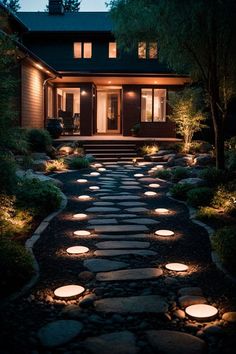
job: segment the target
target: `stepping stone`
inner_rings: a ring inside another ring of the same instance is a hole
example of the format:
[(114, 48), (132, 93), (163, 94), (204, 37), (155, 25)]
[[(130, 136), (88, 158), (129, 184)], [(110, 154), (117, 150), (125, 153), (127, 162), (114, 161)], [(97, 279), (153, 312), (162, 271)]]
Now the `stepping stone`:
[(96, 280), (101, 281), (116, 281), (137, 280), (152, 279), (159, 278), (163, 273), (162, 269), (157, 268), (137, 268), (139, 269), (134, 269), (120, 270), (108, 272), (100, 273), (99, 272), (96, 276)]
[(125, 211), (130, 212), (142, 213), (143, 212), (149, 212), (150, 210), (146, 208), (142, 207), (133, 207), (135, 208), (131, 208), (125, 209)]
[(121, 332), (115, 332), (107, 334), (102, 335), (97, 337), (90, 337), (85, 340), (82, 344), (87, 349), (89, 353), (94, 354), (102, 353), (103, 354), (136, 354), (138, 351), (134, 334), (128, 331), (123, 331)]
[(44, 326), (39, 330), (37, 335), (42, 346), (50, 348), (53, 348), (58, 346), (63, 345), (70, 341), (77, 336), (81, 331), (83, 327), (82, 323), (78, 321), (72, 320), (57, 320), (59, 321), (52, 322)]
[(134, 217), (132, 218), (138, 217), (138, 215), (132, 214), (107, 214), (100, 216), (101, 215), (97, 215), (98, 217), (109, 218), (127, 218)]
[(154, 350), (155, 352), (165, 354), (202, 354), (206, 353), (207, 349), (206, 343), (201, 339), (195, 336), (185, 333), (175, 331), (163, 330), (151, 330), (146, 332), (148, 342)]
[(202, 296), (203, 294), (202, 289), (199, 287), (183, 287), (185, 288), (180, 288), (178, 292), (179, 295), (182, 296), (190, 295), (197, 296)]
[(140, 185), (140, 183), (135, 181), (124, 181), (123, 180), (122, 185), (132, 185), (130, 186), (135, 185)]
[(136, 219), (123, 220), (123, 222), (125, 222), (135, 224), (148, 225), (152, 225), (159, 224), (160, 222), (156, 220), (145, 218), (140, 218)]
[(91, 207), (87, 209), (86, 208), (86, 212), (95, 212), (97, 213), (102, 212), (100, 213), (105, 212), (116, 212), (120, 210), (120, 208), (110, 207)]
[(87, 222), (92, 225), (97, 225), (110, 224), (110, 225), (114, 224), (118, 224), (117, 220), (115, 219), (92, 219)]
[(116, 203), (110, 202), (95, 202), (94, 201), (93, 206), (111, 206), (115, 204)]
[(100, 239), (114, 240), (114, 239), (118, 240), (122, 240), (139, 239), (146, 239), (146, 238), (151, 235), (145, 234), (139, 234), (123, 235), (103, 235), (101, 234), (97, 237)]
[[(106, 232), (116, 233), (131, 232), (138, 232), (149, 231), (149, 229), (144, 225), (111, 225), (107, 224), (109, 225), (95, 225), (92, 227), (89, 228), (93, 228), (95, 232), (101, 233)], [(92, 209), (97, 209), (95, 208), (89, 208)], [(89, 211), (88, 209), (85, 211)]]
[(181, 308), (185, 308), (191, 305), (200, 304), (206, 304), (207, 302), (206, 298), (201, 296), (187, 295), (183, 296), (181, 296), (178, 300)]
[(168, 311), (168, 305), (166, 301), (161, 297), (157, 295), (150, 295), (146, 296), (142, 296), (122, 297), (107, 298), (95, 301), (94, 303), (96, 311), (100, 312), (113, 313), (153, 313), (162, 315)]
[(150, 183), (157, 183), (157, 179), (155, 178), (147, 177), (143, 177), (145, 178), (139, 178), (140, 183), (141, 182), (144, 182), (147, 183), (145, 182)]
[(107, 256), (109, 257), (123, 255), (133, 255), (148, 256), (152, 256), (157, 255), (157, 252), (149, 250), (130, 250), (126, 249), (128, 250), (98, 250), (94, 252), (94, 255), (97, 256)]
[(85, 260), (83, 263), (84, 267), (88, 268), (91, 272), (102, 272), (120, 269), (127, 268), (129, 264), (122, 262), (112, 261), (104, 259), (88, 259), (90, 260)]
[(120, 205), (118, 206), (134, 207), (142, 206), (146, 206), (148, 204), (144, 202), (120, 202), (116, 204)]
[(109, 181), (113, 181), (113, 178), (109, 177), (100, 177), (97, 179), (102, 180)]
[(148, 248), (150, 247), (150, 243), (148, 242), (128, 241), (109, 241), (105, 242), (100, 242), (95, 244), (96, 247), (100, 249), (130, 249), (128, 248), (135, 249), (143, 249)]
[(138, 190), (143, 189), (141, 187), (137, 186), (121, 186), (120, 189), (129, 190)]
[(103, 200), (111, 200), (116, 201), (116, 200), (120, 201), (125, 200), (137, 200), (142, 198), (140, 196), (132, 195), (119, 195), (117, 196), (105, 196), (100, 198)]

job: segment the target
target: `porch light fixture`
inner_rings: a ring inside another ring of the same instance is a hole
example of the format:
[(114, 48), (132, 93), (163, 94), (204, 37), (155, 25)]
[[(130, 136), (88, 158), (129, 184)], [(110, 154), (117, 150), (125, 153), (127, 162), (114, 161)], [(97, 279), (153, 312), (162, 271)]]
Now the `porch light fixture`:
[(181, 272), (186, 271), (188, 270), (188, 266), (184, 264), (178, 263), (168, 263), (170, 264), (166, 264), (165, 267), (167, 269), (172, 271)]
[(89, 189), (95, 191), (100, 189), (100, 187), (96, 186), (90, 186)]
[(92, 172), (91, 171), (90, 176), (99, 176), (101, 174), (98, 172)]
[(68, 254), (80, 254), (87, 253), (89, 250), (89, 248), (82, 246), (73, 246), (75, 247), (71, 247), (66, 250)]
[(205, 304), (196, 304), (194, 305), (188, 306), (185, 310), (186, 314), (191, 318), (195, 320), (204, 321), (210, 321), (214, 319), (217, 316), (218, 312), (217, 308), (216, 308), (213, 306)]
[(152, 191), (147, 191), (143, 194), (149, 197), (152, 197), (157, 195), (157, 193)]
[(86, 179), (78, 179), (77, 182), (80, 183), (87, 183), (89, 181)]
[(73, 218), (80, 220), (84, 220), (87, 219), (87, 214), (79, 213), (80, 214), (75, 214), (74, 213)]
[(166, 237), (175, 235), (174, 234), (174, 232), (170, 230), (157, 230), (155, 233), (156, 235)]
[(88, 93), (87, 92), (83, 90), (82, 92), (81, 90), (81, 95), (84, 96)]
[(168, 214), (169, 212), (169, 210), (165, 208), (159, 208), (155, 209), (155, 212), (159, 214)]
[(55, 290), (54, 293), (55, 296), (61, 298), (69, 298), (77, 296), (81, 294), (85, 291), (85, 288), (81, 286), (77, 285), (68, 285), (66, 286), (60, 287)]
[(91, 200), (91, 197), (87, 195), (81, 195), (77, 198), (82, 201), (86, 201)]
[(144, 177), (144, 175), (142, 174), (134, 174), (134, 177), (141, 178), (139, 177)]
[(154, 184), (149, 184), (149, 187), (152, 188), (158, 188), (161, 186), (158, 184), (152, 183)]
[(77, 236), (88, 236), (92, 234), (88, 231), (86, 230), (85, 230), (78, 230), (74, 232), (74, 235)]

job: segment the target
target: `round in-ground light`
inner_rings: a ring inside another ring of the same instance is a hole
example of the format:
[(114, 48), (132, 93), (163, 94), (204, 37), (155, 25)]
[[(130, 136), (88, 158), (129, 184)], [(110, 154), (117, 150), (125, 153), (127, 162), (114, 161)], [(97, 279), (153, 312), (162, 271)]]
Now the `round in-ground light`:
[(89, 250), (89, 248), (82, 246), (74, 246), (72, 247), (71, 247), (66, 250), (68, 254), (80, 254), (87, 253)]
[(169, 213), (169, 210), (165, 208), (159, 208), (155, 209), (155, 212), (159, 214), (165, 214)]
[(80, 183), (86, 183), (89, 181), (86, 179), (77, 179), (77, 182)]
[(134, 174), (134, 177), (138, 177), (137, 178), (145, 176), (142, 174)]
[(93, 165), (95, 168), (99, 168), (102, 167), (102, 164), (98, 163), (96, 163)]
[(188, 266), (184, 264), (180, 263), (168, 263), (170, 264), (166, 264), (165, 267), (167, 269), (172, 271), (181, 272), (186, 271), (188, 270)]
[(157, 170), (163, 169), (165, 167), (162, 165), (158, 165), (154, 168)]
[(98, 171), (102, 172), (106, 171), (106, 168), (98, 168)]
[(78, 198), (79, 200), (86, 201), (91, 199), (91, 197), (87, 195), (80, 195)]
[(80, 214), (75, 214), (74, 213), (73, 218), (80, 220), (83, 220), (87, 218), (87, 214), (79, 213)]
[(92, 234), (88, 231), (86, 230), (85, 230), (78, 230), (74, 232), (74, 235), (79, 236), (88, 236)]
[(81, 294), (85, 291), (84, 287), (77, 285), (69, 285), (61, 287), (58, 288), (54, 291), (54, 295), (61, 298), (68, 298), (80, 295)]
[(91, 171), (90, 176), (99, 176), (101, 174), (98, 172), (92, 172)]
[(148, 187), (153, 188), (158, 188), (161, 186), (159, 184), (153, 183), (148, 185), (150, 186)]
[(174, 234), (174, 232), (170, 230), (157, 230), (155, 233), (156, 235), (161, 236), (167, 237), (169, 236), (173, 236)]
[(90, 186), (89, 189), (95, 191), (100, 189), (100, 187), (96, 186)]
[(149, 196), (155, 196), (158, 194), (156, 192), (150, 191), (146, 191), (144, 194), (144, 195)]
[(197, 304), (189, 306), (185, 309), (186, 314), (190, 317), (190, 318), (201, 321), (210, 321), (216, 317), (218, 313), (218, 309), (213, 306), (205, 304)]

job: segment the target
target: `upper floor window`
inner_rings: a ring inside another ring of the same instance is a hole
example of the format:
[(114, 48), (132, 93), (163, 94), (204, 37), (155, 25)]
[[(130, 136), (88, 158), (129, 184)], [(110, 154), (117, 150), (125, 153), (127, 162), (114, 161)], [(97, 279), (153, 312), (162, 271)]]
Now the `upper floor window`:
[(75, 42), (74, 45), (74, 58), (83, 58), (88, 59), (92, 58), (92, 43), (90, 42)]
[(157, 43), (155, 42), (139, 42), (138, 45), (138, 55), (139, 59), (156, 59), (157, 57), (158, 52)]
[(109, 58), (117, 58), (117, 43), (115, 42), (109, 42)]
[(166, 89), (165, 89), (164, 89), (143, 88), (142, 90), (141, 88), (141, 122), (162, 122), (166, 121)]

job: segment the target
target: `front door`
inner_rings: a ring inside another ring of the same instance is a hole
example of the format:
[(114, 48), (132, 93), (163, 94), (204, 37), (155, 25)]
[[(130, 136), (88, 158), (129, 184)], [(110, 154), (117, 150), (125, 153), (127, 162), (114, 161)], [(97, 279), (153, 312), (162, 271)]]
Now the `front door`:
[(98, 90), (97, 95), (97, 133), (110, 134), (120, 134), (120, 90)]

